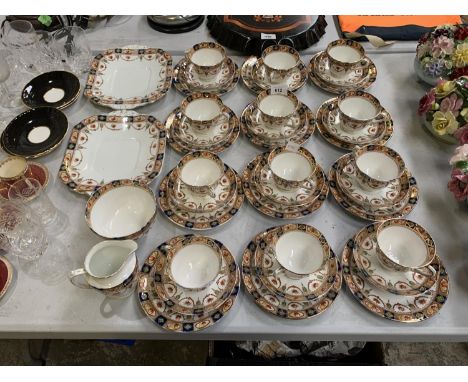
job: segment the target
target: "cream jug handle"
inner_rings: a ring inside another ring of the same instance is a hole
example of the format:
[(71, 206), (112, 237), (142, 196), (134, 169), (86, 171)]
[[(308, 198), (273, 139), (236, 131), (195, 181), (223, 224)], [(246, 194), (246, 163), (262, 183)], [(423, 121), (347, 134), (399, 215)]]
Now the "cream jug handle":
[(82, 275), (86, 274), (86, 272), (82, 267), (81, 269), (77, 269), (69, 272), (68, 275), (68, 277), (71, 283), (76, 286), (80, 288), (87, 289), (91, 289), (92, 287), (87, 283), (82, 283), (76, 282), (75, 278)]

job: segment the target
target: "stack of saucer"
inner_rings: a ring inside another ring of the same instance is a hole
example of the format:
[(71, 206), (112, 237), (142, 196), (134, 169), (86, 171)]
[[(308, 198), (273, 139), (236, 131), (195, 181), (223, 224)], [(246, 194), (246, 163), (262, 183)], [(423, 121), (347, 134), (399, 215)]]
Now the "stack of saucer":
[(219, 44), (212, 42), (203, 42), (195, 45), (187, 51), (185, 57), (175, 66), (173, 80), (175, 88), (186, 95), (196, 92), (205, 92), (220, 95), (224, 94), (230, 91), (237, 85), (240, 75), (238, 67), (232, 60), (226, 56), (225, 49)]
[(384, 222), (371, 224), (359, 231), (353, 239), (349, 240), (344, 250), (342, 260), (344, 278), (352, 293), (366, 309), (382, 317), (392, 320), (403, 322), (418, 322), (426, 319), (437, 313), (446, 301), (449, 289), (448, 277), (441, 259), (437, 256), (435, 246), (431, 237), (423, 227), (411, 221), (403, 219), (392, 219)]
[(256, 93), (275, 87), (284, 87), (290, 91), (296, 91), (304, 85), (307, 79), (308, 70), (301, 60), (298, 52), (292, 47), (285, 45), (274, 45), (265, 49), (262, 53), (261, 59), (254, 56), (246, 60), (241, 69), (241, 74), (244, 84), (252, 91)]
[(337, 202), (346, 210), (353, 215), (367, 220), (378, 221), (405, 216), (411, 212), (417, 203), (419, 190), (415, 179), (411, 174), (400, 155), (393, 150), (385, 146), (369, 145), (357, 148), (351, 153), (344, 155), (335, 162), (329, 172), (329, 183), (331, 191)]
[(287, 147), (279, 147), (268, 153), (261, 154), (248, 164), (243, 173), (242, 178), (245, 195), (251, 204), (259, 211), (268, 216), (283, 219), (293, 219), (305, 217), (321, 207), (328, 194), (328, 187), (326, 177), (322, 169), (316, 162), (312, 154), (307, 149), (300, 147), (297, 151), (292, 151)]
[(339, 96), (326, 101), (319, 108), (316, 115), (316, 123), (319, 131), (323, 138), (333, 145), (342, 149), (350, 150), (357, 146), (372, 144), (384, 145), (390, 138), (393, 132), (393, 122), (391, 116), (381, 105), (377, 98), (368, 93), (358, 90), (356, 91), (352, 90), (343, 93)]
[(318, 53), (312, 57), (309, 66), (309, 77), (312, 82), (321, 89), (336, 94), (349, 90), (365, 89), (371, 86), (376, 79), (377, 71), (375, 66), (371, 59), (366, 56), (364, 48), (357, 42), (350, 40), (341, 39), (332, 42), (327, 46), (326, 50)]
[(174, 110), (169, 116), (166, 121), (166, 126), (168, 141), (172, 148), (180, 153), (186, 154), (193, 151), (204, 150), (208, 150), (215, 153), (219, 153), (225, 150), (233, 144), (237, 138), (240, 130), (238, 118), (230, 108), (224, 105), (220, 98), (214, 94), (206, 93), (193, 93), (182, 101), (181, 105)]
[(158, 201), (161, 209), (167, 218), (179, 226), (199, 230), (203, 230), (213, 228), (229, 221), (236, 215), (244, 200), (244, 195), (241, 180), (234, 169), (223, 163), (221, 159), (215, 154), (207, 151), (197, 151), (185, 155), (174, 169), (169, 172), (160, 184)]
[(289, 91), (282, 93), (276, 94), (270, 89), (261, 92), (254, 101), (247, 105), (242, 114), (241, 119), (241, 129), (251, 143), (260, 147), (268, 149), (286, 145), (290, 141), (300, 145), (306, 142), (313, 133), (315, 129), (315, 121), (313, 114), (307, 106), (299, 101), (295, 95)]
[(276, 316), (291, 319), (303, 319), (315, 316), (326, 310), (336, 298), (341, 287), (342, 277), (339, 262), (322, 234), (316, 228), (303, 224), (290, 224), (272, 228), (258, 234), (248, 245), (244, 252), (242, 260), (242, 276), (244, 284), (247, 290), (255, 299), (256, 304), (266, 311)]
[(188, 235), (181, 235), (163, 243), (149, 255), (144, 264), (139, 275), (137, 290), (140, 304), (143, 310), (149, 319), (166, 330), (178, 332), (190, 332), (202, 330), (213, 325), (229, 312), (233, 306), (237, 296), (240, 280), (239, 269), (230, 251), (219, 241), (202, 236)]

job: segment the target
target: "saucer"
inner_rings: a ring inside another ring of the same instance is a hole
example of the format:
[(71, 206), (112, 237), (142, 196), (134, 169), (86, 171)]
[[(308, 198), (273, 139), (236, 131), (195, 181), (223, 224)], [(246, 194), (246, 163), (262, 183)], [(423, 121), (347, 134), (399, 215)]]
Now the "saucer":
[(227, 204), (237, 195), (237, 176), (234, 170), (228, 167), (216, 188), (213, 190), (214, 194), (214, 197), (208, 195), (201, 195), (193, 193), (189, 188), (182, 183), (178, 181), (176, 172), (172, 171), (169, 175), (169, 179), (173, 186), (168, 188), (169, 195), (179, 208), (191, 212), (202, 212), (206, 213), (215, 211), (219, 209), (220, 204)]
[(348, 90), (359, 89), (363, 90), (368, 88), (376, 81), (377, 72), (375, 65), (370, 65), (368, 74), (362, 81), (352, 86), (343, 86), (332, 83), (322, 79), (318, 75), (315, 71), (315, 60), (323, 53), (321, 52), (314, 55), (311, 59), (309, 66), (309, 79), (318, 87), (326, 91), (331, 93), (338, 94), (344, 91)]
[[(260, 128), (258, 125), (254, 127), (255, 123), (251, 119), (255, 117), (253, 113), (255, 109), (254, 102), (252, 102), (243, 110), (241, 117), (241, 130), (251, 143), (257, 146), (267, 149), (272, 149), (281, 146), (285, 146), (289, 140), (290, 141), (302, 145), (307, 141), (314, 132), (315, 128), (315, 119), (311, 111), (305, 104), (301, 104), (297, 112), (296, 123), (300, 124), (288, 138), (282, 138), (276, 133), (271, 133), (271, 129), (265, 126), (259, 120)], [(258, 135), (262, 132), (263, 135)]]
[[(236, 173), (236, 194), (227, 205), (210, 212), (195, 212), (187, 211), (177, 205), (172, 199), (170, 190), (175, 186), (171, 178), (172, 169), (161, 182), (158, 195), (158, 199), (160, 207), (166, 217), (175, 224), (179, 226), (196, 230), (204, 230), (216, 227), (230, 221), (238, 212), (244, 200), (244, 193), (242, 189), (242, 181)], [(235, 170), (231, 170), (235, 173)]]
[(129, 46), (124, 48), (108, 49), (98, 55), (92, 60), (85, 88), (84, 95), (96, 104), (114, 109), (134, 109), (158, 101), (170, 90), (172, 75), (172, 55), (160, 49), (140, 46)]
[(30, 109), (18, 115), (7, 125), (0, 138), (0, 145), (8, 154), (21, 156), (25, 158), (34, 158), (47, 155), (59, 146), (67, 132), (68, 126), (68, 122), (67, 118), (63, 112), (55, 108), (49, 107), (40, 107), (38, 108)]
[[(140, 305), (148, 318), (158, 325), (167, 330), (178, 332), (191, 332), (203, 330), (213, 325), (228, 313), (234, 304), (238, 292), (240, 280), (240, 272), (230, 252), (220, 242), (216, 242), (222, 251), (224, 264), (227, 269), (227, 274), (217, 279), (214, 285), (207, 288), (210, 290), (194, 291), (184, 290), (173, 283), (162, 283), (163, 273), (167, 272), (166, 263), (167, 248), (176, 245), (181, 245), (196, 238), (203, 241), (202, 237), (191, 235), (181, 235), (163, 243), (154, 251), (149, 256), (142, 267), (137, 288)], [(186, 311), (192, 313), (182, 313), (176, 310)]]
[(265, 157), (262, 158), (253, 171), (253, 180), (259, 193), (277, 204), (298, 206), (312, 203), (314, 200), (320, 193), (326, 181), (324, 174), (320, 167), (315, 177), (313, 182), (307, 182), (307, 185), (313, 189), (301, 188), (286, 191), (277, 187), (272, 175), (267, 169), (267, 161)]
[(324, 102), (319, 108), (316, 114), (316, 120), (317, 128), (323, 138), (333, 145), (342, 149), (351, 150), (356, 146), (369, 145), (367, 144), (385, 145), (392, 135), (393, 131), (393, 121), (389, 113), (384, 110), (386, 117), (383, 121), (376, 121), (369, 124), (362, 131), (356, 132), (349, 132), (342, 129), (339, 118), (339, 111), (337, 105), (337, 98), (333, 98)]
[(32, 108), (46, 106), (63, 109), (69, 106), (77, 100), (80, 94), (80, 81), (74, 74), (64, 71), (52, 71), (41, 74), (27, 83), (23, 89), (22, 94), (22, 101), (27, 107)]
[[(322, 206), (328, 194), (328, 187), (324, 173), (323, 176), (324, 180), (322, 188), (315, 191), (314, 196), (311, 202), (303, 205), (281, 205), (272, 201), (271, 199), (263, 195), (259, 192), (255, 183), (253, 180), (255, 176), (255, 170), (257, 166), (262, 160), (265, 161), (269, 153), (263, 153), (254, 158), (246, 167), (243, 172), (242, 177), (244, 192), (247, 199), (257, 210), (266, 215), (274, 218), (285, 219), (296, 219), (308, 216), (309, 215)], [(318, 170), (323, 172), (319, 166)]]
[(197, 73), (192, 69), (192, 65), (188, 62), (186, 58), (182, 58), (174, 69), (174, 75), (173, 82), (176, 89), (185, 95), (188, 95), (194, 92), (214, 93), (220, 96), (234, 89), (239, 80), (240, 74), (237, 64), (232, 61), (232, 59), (228, 58), (223, 62), (220, 72), (214, 80), (208, 81), (200, 79)]
[(358, 205), (362, 205), (371, 210), (375, 209), (386, 208), (388, 212), (392, 212), (388, 208), (408, 199), (408, 191), (410, 187), (410, 175), (408, 170), (405, 170), (400, 178), (390, 182), (390, 184), (380, 189), (373, 189), (367, 190), (363, 189), (356, 177), (356, 169), (351, 161), (352, 153), (343, 156), (344, 165), (341, 172), (337, 172), (336, 176), (338, 186), (346, 197), (350, 199), (354, 203)]
[[(261, 91), (270, 89), (272, 85), (269, 80), (266, 79), (261, 66), (260, 69), (257, 64), (258, 59), (254, 55), (245, 61), (241, 69), (241, 75), (244, 83), (253, 93), (260, 93)], [(295, 91), (301, 88), (306, 83), (308, 71), (307, 67), (302, 62), (299, 65), (287, 79), (288, 90)]]
[[(396, 294), (409, 296), (423, 293), (433, 287), (437, 280), (437, 275), (433, 277), (428, 277), (412, 271), (401, 272), (393, 271), (383, 266), (378, 259), (376, 251), (377, 242), (376, 235), (376, 231), (379, 223), (375, 223), (369, 225), (361, 230), (356, 235), (354, 240), (353, 255), (354, 260), (361, 273), (367, 278), (367, 281), (375, 286)], [(440, 262), (437, 256), (430, 265), (435, 269), (439, 269)]]
[(10, 263), (4, 256), (0, 256), (0, 299), (5, 295), (11, 283), (13, 275), (13, 268)]
[(180, 109), (176, 108), (168, 117), (165, 124), (168, 142), (174, 150), (182, 154), (186, 154), (190, 152), (208, 149), (214, 153), (218, 153), (222, 152), (231, 146), (235, 142), (239, 135), (240, 129), (240, 125), (239, 120), (232, 110), (226, 107), (229, 118), (228, 122), (219, 124), (211, 128), (208, 133), (201, 133), (197, 131), (182, 119), (179, 116)]
[[(37, 162), (28, 162), (28, 167), (23, 177), (36, 179), (41, 185), (44, 189), (47, 185), (49, 180), (49, 173), (46, 167), (41, 164)], [(0, 199), (8, 200), (8, 193), (10, 186), (16, 181), (0, 181)]]
[(347, 163), (348, 154), (339, 158), (331, 167), (328, 176), (330, 190), (338, 204), (351, 214), (366, 220), (377, 221), (381, 221), (393, 218), (400, 218), (409, 214), (417, 204), (419, 191), (415, 178), (411, 174), (408, 170), (409, 184), (408, 196), (395, 205), (374, 210), (371, 211), (363, 206), (356, 203), (344, 194), (337, 182), (337, 174), (341, 173), (343, 168)]
[(248, 245), (244, 251), (242, 259), (242, 278), (247, 292), (252, 295), (257, 305), (264, 310), (269, 313), (279, 317), (296, 320), (314, 317), (328, 309), (332, 304), (336, 298), (340, 290), (342, 282), (341, 270), (338, 263), (338, 271), (331, 289), (322, 297), (315, 301), (299, 302), (291, 300), (276, 293), (272, 293), (263, 283), (252, 268), (252, 264), (258, 245), (259, 238), (267, 232), (275, 228), (271, 228), (264, 232), (258, 234)]
[(383, 289), (374, 287), (359, 271), (352, 254), (354, 242), (351, 238), (345, 247), (342, 256), (343, 276), (347, 285), (351, 292), (366, 309), (379, 316), (390, 320), (409, 323), (419, 322), (427, 319), (438, 313), (445, 303), (448, 297), (449, 289), (449, 283), (448, 276), (441, 260), (440, 262), (439, 277), (436, 283), (428, 290), (423, 293), (412, 296), (405, 296), (392, 293)]
[(304, 224), (289, 224), (283, 226), (277, 227), (258, 237), (257, 248), (252, 263), (252, 272), (261, 280), (263, 284), (271, 293), (275, 293), (292, 301), (315, 301), (328, 292), (332, 287), (336, 276), (338, 272), (338, 264), (335, 255), (331, 252), (324, 266), (318, 270), (310, 274), (295, 278), (289, 277), (288, 272), (281, 266), (276, 258), (273, 254), (266, 250), (271, 244), (271, 236), (274, 235), (278, 237), (287, 232), (294, 231), (302, 231), (314, 233), (314, 228)]

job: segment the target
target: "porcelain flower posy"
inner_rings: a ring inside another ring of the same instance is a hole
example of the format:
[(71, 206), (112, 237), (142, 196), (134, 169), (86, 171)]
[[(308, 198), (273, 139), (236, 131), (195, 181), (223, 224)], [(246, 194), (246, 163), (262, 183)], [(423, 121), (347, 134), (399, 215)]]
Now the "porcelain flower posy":
[(449, 79), (454, 79), (458, 76), (466, 74), (464, 68), (468, 67), (468, 26), (460, 25), (442, 25), (437, 27), (431, 32), (427, 33), (420, 38), (416, 52), (416, 58), (424, 75), (434, 79), (438, 78)]
[(451, 141), (456, 144), (456, 140), (463, 144), (468, 140), (468, 132), (464, 132), (457, 133), (458, 130), (468, 126), (468, 77), (465, 76), (452, 81), (439, 81), (436, 87), (430, 90), (427, 94), (423, 96), (419, 102), (418, 113), (422, 118), (426, 127), (432, 130), (438, 136), (452, 136)]
[[(453, 166), (451, 174), (451, 178), (448, 184), (448, 188), (454, 195), (455, 199), (459, 201), (463, 201), (467, 200), (468, 194), (468, 143), (456, 148), (455, 153), (450, 160), (450, 164)], [(467, 127), (463, 128), (467, 130)]]

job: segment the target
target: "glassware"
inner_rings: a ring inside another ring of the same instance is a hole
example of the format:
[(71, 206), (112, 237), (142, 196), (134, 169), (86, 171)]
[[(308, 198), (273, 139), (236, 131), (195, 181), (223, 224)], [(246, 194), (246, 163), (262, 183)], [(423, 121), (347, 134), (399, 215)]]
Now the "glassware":
[(34, 69), (34, 63), (36, 59), (38, 36), (33, 26), (29, 21), (23, 20), (15, 20), (10, 22), (6, 21), (3, 26), (2, 31), (2, 42), (17, 58), (20, 63), (28, 70)]
[(6, 108), (13, 108), (21, 106), (21, 100), (19, 96), (18, 92), (13, 91), (10, 86), (7, 85), (7, 82), (11, 82), (10, 79), (12, 79), (12, 72), (10, 69), (10, 65), (6, 57), (2, 54), (0, 54), (0, 106)]
[(88, 71), (92, 55), (88, 40), (86, 36), (86, 32), (82, 28), (75, 26), (65, 27), (56, 31), (53, 35), (53, 40), (54, 48), (63, 62), (67, 64), (74, 73), (81, 74)]
[(0, 241), (1, 249), (18, 258), (19, 265), (25, 273), (34, 278), (39, 279), (46, 284), (53, 285), (64, 279), (71, 265), (67, 247), (59, 240), (48, 236), (43, 226), (38, 217), (29, 206), (21, 203), (6, 201), (0, 202)]
[(17, 203), (3, 201), (0, 206), (0, 234), (4, 237), (2, 241), (8, 252), (20, 258), (27, 260), (34, 260), (42, 256), (47, 248), (47, 236), (43, 227), (37, 218), (29, 208), (23, 205)]
[(9, 200), (27, 203), (29, 207), (33, 209), (42, 223), (50, 233), (56, 235), (61, 232), (66, 228), (68, 222), (67, 217), (56, 208), (48, 196), (45, 192), (43, 187), (39, 181), (33, 178), (23, 178), (18, 180), (10, 186), (8, 193)]

